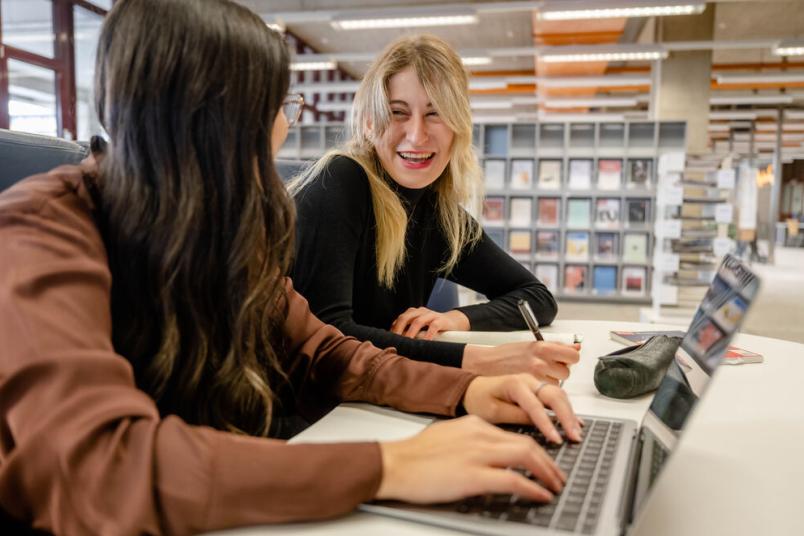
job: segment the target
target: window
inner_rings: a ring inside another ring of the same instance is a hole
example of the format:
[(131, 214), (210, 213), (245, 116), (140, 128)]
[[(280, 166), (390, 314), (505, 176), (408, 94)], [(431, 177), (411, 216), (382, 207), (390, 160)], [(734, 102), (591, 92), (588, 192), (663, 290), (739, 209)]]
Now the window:
[(45, 135), (56, 136), (58, 132), (58, 122), (57, 118), (55, 74), (53, 70), (12, 59), (7, 62), (8, 67), (9, 93), (8, 110), (10, 121), (10, 129)]
[(115, 0), (0, 0), (0, 110), (0, 127), (83, 140), (100, 131), (100, 125), (94, 111), (94, 58), (103, 18)]

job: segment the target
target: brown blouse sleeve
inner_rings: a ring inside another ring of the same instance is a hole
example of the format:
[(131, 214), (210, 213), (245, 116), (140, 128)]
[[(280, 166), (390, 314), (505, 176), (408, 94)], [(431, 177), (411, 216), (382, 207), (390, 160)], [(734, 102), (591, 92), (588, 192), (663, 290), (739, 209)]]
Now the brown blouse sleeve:
[[(242, 525), (328, 517), (344, 513), (374, 496), (382, 475), (378, 444), (289, 445), (279, 441), (239, 436), (204, 427), (190, 426), (175, 416), (161, 419), (152, 398), (136, 388), (130, 365), (111, 345), (110, 276), (102, 242), (91, 217), (86, 193), (79, 194), (80, 172), (63, 168), (59, 172), (28, 179), (0, 196), (0, 342), (0, 506), (13, 516), (58, 534), (190, 533)], [(406, 389), (419, 371), (401, 364), (400, 358), (344, 338), (315, 320), (297, 296), (292, 294), (288, 331), (296, 350), (310, 360), (308, 387), (332, 385), (336, 369), (342, 381), (335, 394), (351, 399), (365, 399), (411, 408), (451, 411), (459, 397), (435, 397), (430, 405), (415, 403), (396, 389)], [(392, 368), (401, 378), (390, 379)]]

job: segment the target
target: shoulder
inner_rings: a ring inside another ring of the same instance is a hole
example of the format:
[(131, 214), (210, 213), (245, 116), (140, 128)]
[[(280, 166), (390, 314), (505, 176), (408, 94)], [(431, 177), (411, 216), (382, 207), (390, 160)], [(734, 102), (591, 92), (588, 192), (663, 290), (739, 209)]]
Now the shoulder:
[(5, 235), (4, 242), (12, 236), (30, 230), (42, 231), (54, 236), (79, 242), (90, 241), (99, 246), (102, 242), (93, 217), (95, 206), (85, 184), (85, 177), (88, 170), (84, 167), (65, 165), (46, 173), (32, 176), (19, 182), (0, 194), (0, 233)]
[(352, 210), (370, 206), (370, 193), (369, 180), (365, 170), (358, 162), (346, 156), (339, 155), (331, 158), (322, 170), (305, 185), (303, 189), (295, 194), (296, 205), (300, 212), (317, 211), (324, 207), (342, 206)]
[(56, 168), (47, 173), (35, 175), (22, 180), (0, 194), (0, 217), (7, 217), (14, 214), (37, 214), (43, 217), (52, 216), (54, 212), (59, 213), (69, 212), (80, 213), (91, 213), (94, 207), (91, 197), (87, 191), (84, 182), (86, 171), (83, 167), (72, 165), (64, 165)]

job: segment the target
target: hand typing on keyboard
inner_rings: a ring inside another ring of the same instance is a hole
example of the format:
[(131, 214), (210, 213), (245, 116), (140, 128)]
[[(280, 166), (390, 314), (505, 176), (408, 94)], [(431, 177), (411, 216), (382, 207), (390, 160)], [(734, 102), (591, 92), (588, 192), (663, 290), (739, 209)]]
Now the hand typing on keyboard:
[[(567, 475), (533, 436), (504, 430), (482, 420), (535, 425), (555, 445), (563, 441), (545, 408), (551, 407), (570, 441), (581, 441), (581, 421), (574, 414), (565, 393), (559, 387), (539, 382), (528, 374), (510, 376), (478, 377), (471, 382), (464, 395), (464, 408), (472, 415), (451, 421), (434, 424), (410, 439), (381, 443), (383, 474), (376, 498), (401, 500), (414, 503), (448, 502), (471, 496), (489, 494), (512, 494), (529, 501), (548, 502), (563, 489)], [(517, 472), (506, 468), (521, 468)]]

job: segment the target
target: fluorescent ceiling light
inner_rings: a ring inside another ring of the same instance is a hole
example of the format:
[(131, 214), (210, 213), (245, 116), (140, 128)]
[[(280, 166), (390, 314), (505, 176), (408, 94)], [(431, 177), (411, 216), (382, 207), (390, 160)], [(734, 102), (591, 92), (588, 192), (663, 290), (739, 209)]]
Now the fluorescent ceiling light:
[(728, 73), (718, 74), (715, 76), (717, 83), (722, 84), (780, 83), (789, 83), (804, 82), (804, 73), (797, 73), (783, 72), (781, 73)]
[(331, 61), (312, 61), (308, 62), (302, 61), (297, 61), (290, 64), (290, 70), (295, 71), (310, 71), (329, 70), (333, 70), (337, 68), (336, 63)]
[(512, 100), (473, 100), (469, 102), (472, 109), (480, 110), (493, 109), (508, 109), (512, 108), (513, 104)]
[(477, 56), (473, 57), (461, 57), (463, 65), (467, 66), (486, 65), (491, 64), (491, 58), (486, 56)]
[(344, 15), (334, 17), (331, 24), (335, 29), (344, 30), (358, 30), (415, 27), (462, 25), (478, 23), (478, 17), (474, 10), (425, 9), (419, 10), (413, 8), (405, 10), (385, 11), (382, 16), (368, 14), (364, 16)]
[(513, 115), (483, 115), (473, 114), (472, 118), (474, 123), (511, 123), (517, 121), (517, 116)]
[(543, 20), (568, 20), (614, 18), (643, 17), (684, 15), (700, 14), (705, 8), (705, 2), (688, 2), (684, 3), (664, 2), (659, 3), (653, 2), (618, 2), (610, 6), (588, 7), (591, 3), (586, 3), (586, 7), (582, 6), (566, 9), (567, 2), (561, 3), (556, 2), (554, 7), (549, 4), (538, 12), (539, 18)]
[(487, 80), (474, 78), (469, 80), (469, 90), (474, 90), (506, 89), (508, 84), (503, 80), (494, 80), (496, 79)]
[(798, 40), (786, 40), (778, 43), (773, 49), (773, 54), (780, 56), (791, 56), (804, 55), (804, 41)]
[(537, 59), (547, 62), (569, 62), (616, 61), (643, 61), (658, 60), (667, 57), (668, 52), (660, 47), (654, 46), (630, 45), (611, 45), (609, 46), (558, 46), (546, 47), (537, 55)]
[(754, 95), (716, 96), (710, 98), (710, 104), (713, 105), (767, 104), (789, 104), (793, 102), (793, 96), (789, 95), (780, 94), (778, 95)]
[(546, 99), (543, 101), (544, 105), (549, 108), (565, 108), (588, 107), (629, 107), (636, 106), (638, 101), (634, 98), (604, 98), (576, 98)]

